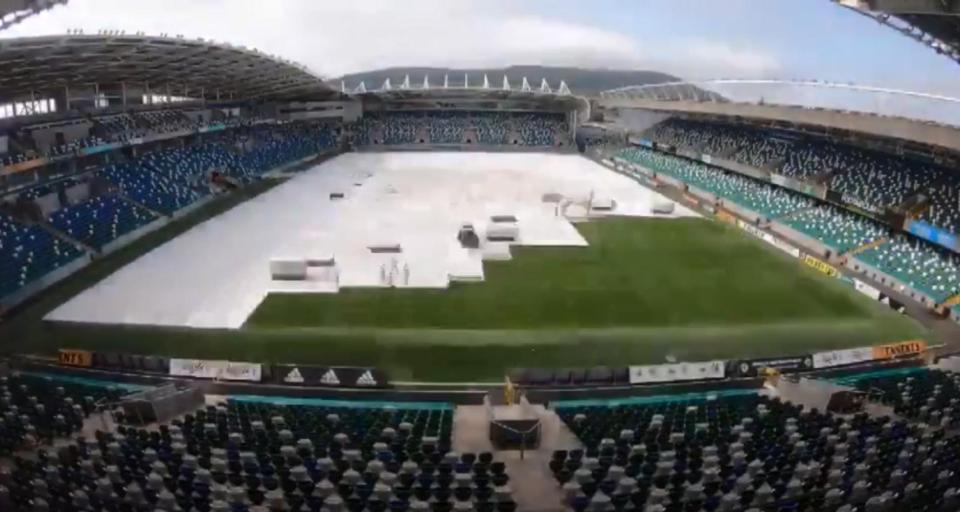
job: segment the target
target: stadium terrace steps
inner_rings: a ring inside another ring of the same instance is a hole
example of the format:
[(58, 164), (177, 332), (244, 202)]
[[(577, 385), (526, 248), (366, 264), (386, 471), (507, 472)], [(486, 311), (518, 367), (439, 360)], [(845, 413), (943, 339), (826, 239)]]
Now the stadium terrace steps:
[(853, 256), (862, 252), (878, 247), (883, 244), (887, 242), (890, 238), (884, 237), (876, 240), (872, 241), (850, 250), (845, 254), (849, 256)]

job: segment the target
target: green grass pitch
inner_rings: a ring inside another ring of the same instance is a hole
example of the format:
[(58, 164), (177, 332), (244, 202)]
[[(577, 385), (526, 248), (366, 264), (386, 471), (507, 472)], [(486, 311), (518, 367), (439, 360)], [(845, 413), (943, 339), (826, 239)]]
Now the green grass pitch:
[(485, 282), (453, 284), (448, 290), (385, 289), (348, 289), (334, 295), (269, 295), (240, 331), (52, 324), (39, 321), (41, 314), (176, 232), (157, 235), (161, 239), (136, 244), (114, 264), (95, 269), (93, 276), (76, 278), (0, 331), (7, 352), (51, 353), (60, 347), (173, 356), (342, 365), (374, 365), (386, 369), (395, 380), (447, 382), (496, 381), (511, 367), (573, 367), (659, 363), (671, 357), (681, 360), (774, 356), (895, 341), (927, 335), (917, 323), (883, 308), (838, 281), (822, 275), (732, 227), (702, 219), (649, 219), (607, 218), (577, 225), (590, 247), (513, 247), (513, 261), (485, 263)]
[(796, 262), (778, 256), (718, 224), (698, 219), (641, 219), (619, 218), (580, 224), (578, 228), (591, 245), (587, 247), (513, 247), (514, 261), (486, 262), (484, 283), (453, 283), (448, 290), (351, 288), (336, 294), (271, 294), (247, 321), (250, 327), (357, 327), (433, 329), (592, 329), (622, 327), (725, 326), (808, 320), (820, 322), (865, 316), (865, 303), (828, 285), (812, 273), (798, 271)]

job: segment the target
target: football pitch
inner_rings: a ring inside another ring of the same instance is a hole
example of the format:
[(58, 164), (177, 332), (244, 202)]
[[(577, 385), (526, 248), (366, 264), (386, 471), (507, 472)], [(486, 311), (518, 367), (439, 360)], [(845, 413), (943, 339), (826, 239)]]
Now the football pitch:
[(702, 219), (606, 218), (576, 225), (590, 247), (513, 247), (513, 261), (485, 262), (485, 282), (455, 283), (448, 289), (346, 289), (337, 294), (277, 294), (269, 295), (240, 330), (100, 326), (46, 323), (22, 339), (33, 352), (50, 352), (61, 347), (184, 357), (382, 367), (396, 380), (447, 382), (497, 381), (512, 367), (576, 367), (659, 363), (671, 358), (682, 360), (776, 356), (897, 341), (927, 335), (920, 325), (862, 296), (838, 280), (827, 277), (730, 226)]

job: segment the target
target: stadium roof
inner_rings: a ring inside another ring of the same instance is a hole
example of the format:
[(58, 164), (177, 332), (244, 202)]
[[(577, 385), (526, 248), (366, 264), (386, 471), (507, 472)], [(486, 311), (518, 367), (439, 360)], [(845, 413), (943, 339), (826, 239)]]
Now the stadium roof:
[(954, 0), (833, 0), (838, 3), (887, 25), (929, 46), (939, 53), (945, 54), (960, 64), (960, 1)]
[(24, 97), (33, 94), (62, 93), (65, 87), (78, 88), (123, 84), (149, 88), (161, 95), (172, 88), (179, 95), (193, 97), (241, 99), (277, 98), (309, 99), (337, 94), (316, 75), (298, 64), (266, 55), (256, 50), (198, 39), (188, 39), (180, 37), (155, 37), (111, 32), (94, 35), (77, 34), (0, 40), (0, 101)]
[(50, 8), (59, 4), (65, 4), (68, 0), (0, 0), (0, 30), (5, 29), (39, 12)]
[(782, 105), (730, 102), (709, 102), (686, 100), (666, 100), (651, 98), (619, 96), (610, 96), (601, 100), (601, 104), (608, 108), (639, 109), (690, 115), (705, 115), (747, 120), (754, 122), (782, 124), (832, 130), (839, 130), (878, 137), (911, 141), (960, 153), (960, 131), (957, 127), (899, 117), (886, 117), (858, 112), (808, 108), (792, 105)]

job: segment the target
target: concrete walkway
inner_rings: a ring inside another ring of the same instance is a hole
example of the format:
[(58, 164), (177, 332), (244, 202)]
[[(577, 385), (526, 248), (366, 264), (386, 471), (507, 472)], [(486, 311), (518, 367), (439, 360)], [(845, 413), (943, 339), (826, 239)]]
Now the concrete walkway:
[(489, 438), (489, 428), (490, 416), (486, 406), (458, 406), (454, 415), (453, 449), (458, 452), (493, 452), (495, 460), (503, 461), (512, 483), (513, 497), (517, 503), (519, 512), (552, 512), (564, 510), (561, 491), (548, 466), (553, 451), (560, 449), (571, 449), (581, 447), (581, 443), (552, 410), (548, 410), (542, 405), (533, 406), (541, 422), (541, 443), (537, 449), (527, 450), (495, 450)]

